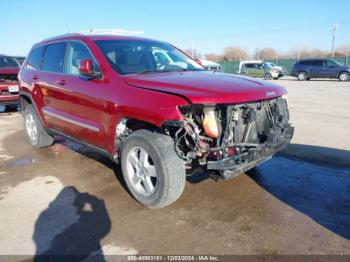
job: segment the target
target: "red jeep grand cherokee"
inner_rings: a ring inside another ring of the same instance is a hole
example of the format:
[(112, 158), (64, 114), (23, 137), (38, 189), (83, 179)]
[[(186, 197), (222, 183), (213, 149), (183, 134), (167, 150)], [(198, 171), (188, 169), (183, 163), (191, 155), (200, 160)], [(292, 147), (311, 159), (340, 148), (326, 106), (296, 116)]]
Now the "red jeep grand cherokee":
[(19, 91), (18, 80), (17, 76), (20, 69), (20, 66), (14, 58), (8, 56), (0, 55), (0, 105), (3, 105), (7, 107), (13, 106), (17, 106), (19, 97), (18, 93)]
[(289, 123), (289, 114), (285, 97), (286, 91), (283, 87), (267, 82), (245, 77), (206, 71), (195, 61), (180, 50), (168, 43), (146, 39), (125, 36), (72, 34), (46, 40), (34, 45), (20, 72), (20, 105), (23, 112), (27, 134), (32, 145), (40, 148), (52, 145), (54, 135), (59, 135), (87, 145), (121, 163), (124, 179), (132, 195), (145, 206), (151, 208), (161, 208), (174, 202), (181, 194), (184, 188), (186, 176), (203, 169), (217, 179), (229, 179), (252, 168), (286, 146), (292, 138), (293, 128)]

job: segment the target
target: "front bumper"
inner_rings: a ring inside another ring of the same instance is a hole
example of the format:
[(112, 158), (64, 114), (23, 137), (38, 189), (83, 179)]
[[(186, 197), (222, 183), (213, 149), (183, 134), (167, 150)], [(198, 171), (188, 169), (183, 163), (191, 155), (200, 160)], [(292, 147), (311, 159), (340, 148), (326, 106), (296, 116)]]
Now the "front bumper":
[(273, 154), (274, 154), (284, 149), (290, 142), (293, 136), (294, 131), (294, 127), (288, 125), (284, 130), (280, 137), (276, 138), (277, 137), (273, 137), (274, 143), (268, 143), (260, 145), (259, 147), (245, 154), (219, 160), (215, 161), (207, 161), (207, 169), (210, 170), (222, 171), (221, 174), (224, 179), (232, 178), (256, 166), (262, 162), (271, 158)]
[(0, 96), (0, 105), (18, 105), (19, 103), (19, 95), (10, 95), (6, 96)]
[[(19, 101), (18, 83), (16, 82), (7, 83), (1, 82), (0, 85), (0, 105), (18, 105)], [(12, 86), (17, 86), (17, 88), (16, 92), (10, 92), (10, 87)]]
[(271, 74), (273, 78), (279, 78), (284, 76), (284, 73), (280, 71), (276, 72), (272, 72)]

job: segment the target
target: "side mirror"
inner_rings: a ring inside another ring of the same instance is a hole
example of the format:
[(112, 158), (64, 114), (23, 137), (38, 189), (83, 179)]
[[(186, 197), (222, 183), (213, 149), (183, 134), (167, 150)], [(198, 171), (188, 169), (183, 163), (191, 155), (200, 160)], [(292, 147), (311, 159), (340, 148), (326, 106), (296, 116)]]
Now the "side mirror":
[(93, 69), (93, 64), (92, 60), (88, 59), (85, 59), (81, 61), (79, 65), (79, 73), (84, 76), (87, 77), (94, 77), (95, 75), (95, 73)]

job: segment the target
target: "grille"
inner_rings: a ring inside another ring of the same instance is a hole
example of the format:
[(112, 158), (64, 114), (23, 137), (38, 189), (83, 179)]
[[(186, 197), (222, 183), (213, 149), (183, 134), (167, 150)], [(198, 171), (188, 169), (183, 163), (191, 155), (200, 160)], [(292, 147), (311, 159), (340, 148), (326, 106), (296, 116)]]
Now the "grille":
[(0, 74), (0, 82), (17, 82), (18, 80), (17, 74)]

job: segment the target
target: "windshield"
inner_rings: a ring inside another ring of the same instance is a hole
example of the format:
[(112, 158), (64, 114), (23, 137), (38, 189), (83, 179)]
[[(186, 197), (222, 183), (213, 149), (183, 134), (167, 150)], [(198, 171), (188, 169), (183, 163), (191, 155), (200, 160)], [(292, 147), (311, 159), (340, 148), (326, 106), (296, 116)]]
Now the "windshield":
[(122, 74), (149, 73), (179, 71), (202, 71), (205, 69), (195, 61), (184, 54), (172, 46), (168, 44), (160, 42), (139, 40), (98, 40), (96, 43), (103, 53), (113, 69)]
[(268, 62), (264, 63), (269, 67), (276, 67), (276, 64)]
[(2, 56), (0, 58), (0, 68), (11, 67), (18, 68), (19, 66), (17, 62), (15, 61), (16, 60), (10, 57)]
[(344, 65), (337, 61), (332, 59), (330, 59), (329, 61), (328, 59), (328, 64), (333, 64), (330, 62), (332, 62), (336, 65), (340, 66), (344, 66)]

